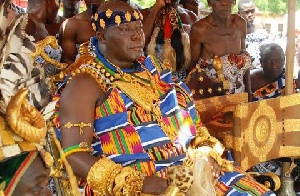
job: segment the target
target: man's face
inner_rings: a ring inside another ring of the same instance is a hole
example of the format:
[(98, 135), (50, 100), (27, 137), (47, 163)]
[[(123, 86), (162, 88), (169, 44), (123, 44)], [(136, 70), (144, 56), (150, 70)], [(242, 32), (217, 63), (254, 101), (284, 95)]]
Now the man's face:
[(60, 2), (62, 1), (58, 0), (52, 0), (54, 1), (49, 1), (47, 2), (51, 2), (47, 4), (47, 9), (48, 13), (47, 18), (47, 23), (51, 24), (55, 19), (57, 15), (60, 5)]
[(185, 3), (186, 3), (186, 7), (185, 8), (192, 11), (198, 16), (198, 12), (199, 6), (198, 8), (199, 4), (197, 0), (186, 0)]
[(252, 3), (247, 3), (243, 4), (240, 8), (241, 8), (239, 11), (240, 15), (245, 19), (248, 25), (249, 26), (253, 25), (255, 18), (255, 5)]
[(129, 23), (121, 24), (118, 26), (113, 26), (106, 29), (105, 29), (104, 33), (106, 45), (106, 50), (109, 57), (112, 58), (116, 59), (119, 61), (126, 61), (131, 62), (139, 58), (143, 55), (143, 50), (145, 42), (144, 34), (142, 26), (142, 23), (139, 21), (135, 21)]
[(214, 13), (218, 15), (221, 18), (227, 18), (231, 15), (233, 7), (235, 4), (235, 0), (208, 0), (208, 4), (212, 7)]
[(64, 0), (63, 3), (64, 7), (68, 10), (78, 10), (79, 8), (79, 4), (80, 0)]
[(275, 79), (279, 77), (283, 70), (285, 62), (285, 57), (283, 51), (278, 48), (274, 49), (267, 49), (267, 51), (266, 52), (262, 54), (261, 63), (261, 65), (264, 71), (264, 74), (269, 77)]

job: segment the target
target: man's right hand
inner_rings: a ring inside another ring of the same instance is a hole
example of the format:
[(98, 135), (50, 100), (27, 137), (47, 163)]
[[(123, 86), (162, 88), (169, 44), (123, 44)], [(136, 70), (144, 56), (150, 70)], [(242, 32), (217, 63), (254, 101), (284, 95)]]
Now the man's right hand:
[(144, 178), (142, 193), (152, 194), (157, 195), (164, 194), (168, 186), (167, 184), (167, 180), (160, 177), (154, 176), (148, 176)]
[(160, 9), (164, 7), (166, 4), (171, 3), (171, 0), (156, 0), (156, 2), (154, 6), (156, 6)]

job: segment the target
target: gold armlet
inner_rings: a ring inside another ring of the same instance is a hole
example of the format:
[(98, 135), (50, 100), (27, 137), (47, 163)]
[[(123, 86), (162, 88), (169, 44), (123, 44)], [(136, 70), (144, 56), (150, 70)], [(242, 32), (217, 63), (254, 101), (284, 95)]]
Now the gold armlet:
[(79, 127), (80, 131), (80, 135), (81, 134), (85, 133), (83, 131), (84, 126), (85, 127), (92, 127), (92, 124), (90, 123), (86, 123), (82, 122), (78, 123), (73, 123), (69, 122), (64, 125), (62, 126), (68, 129), (72, 127)]
[(113, 188), (113, 195), (122, 195), (127, 196), (138, 195), (141, 193), (143, 184), (144, 178), (143, 174), (141, 172), (137, 171), (130, 167), (123, 167), (121, 171), (115, 178), (115, 185)]
[(87, 182), (88, 184), (94, 192), (100, 195), (111, 195), (111, 190), (113, 186), (116, 175), (121, 171), (122, 167), (120, 164), (115, 163), (109, 159), (105, 158), (101, 158), (91, 167), (89, 172), (88, 173), (87, 178)]

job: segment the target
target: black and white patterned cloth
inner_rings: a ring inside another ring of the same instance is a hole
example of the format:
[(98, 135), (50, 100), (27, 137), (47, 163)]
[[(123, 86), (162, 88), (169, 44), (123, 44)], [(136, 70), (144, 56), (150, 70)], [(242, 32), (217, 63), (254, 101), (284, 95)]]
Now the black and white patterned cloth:
[(246, 51), (250, 54), (253, 68), (255, 68), (260, 67), (260, 55), (259, 46), (262, 42), (266, 41), (269, 37), (269, 36), (268, 32), (264, 29), (258, 29), (253, 33), (247, 34), (246, 37)]
[(25, 10), (25, 9), (19, 6), (12, 3), (10, 3), (10, 9), (12, 9), (15, 13), (19, 14), (27, 12)]

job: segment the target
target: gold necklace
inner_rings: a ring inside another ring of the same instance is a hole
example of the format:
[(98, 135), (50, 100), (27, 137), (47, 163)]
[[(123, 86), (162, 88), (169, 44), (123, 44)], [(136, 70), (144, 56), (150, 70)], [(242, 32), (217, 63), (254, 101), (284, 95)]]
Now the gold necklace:
[[(172, 142), (176, 139), (176, 132), (174, 131), (164, 122), (160, 108), (160, 96), (156, 86), (155, 80), (149, 70), (145, 66), (140, 64), (144, 71), (135, 73), (139, 77), (149, 81), (148, 83), (140, 79), (136, 78), (130, 74), (124, 72), (116, 66), (116, 68), (120, 75), (124, 80), (114, 81), (114, 84), (135, 102), (149, 112), (153, 112), (155, 114), (157, 122), (161, 127), (165, 134), (170, 138)], [(151, 87), (151, 90), (148, 88)]]

